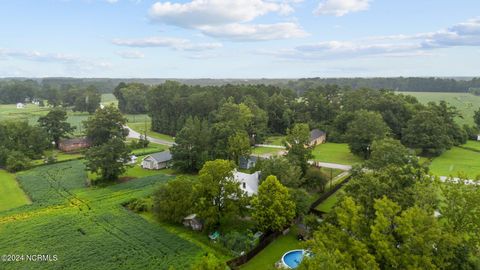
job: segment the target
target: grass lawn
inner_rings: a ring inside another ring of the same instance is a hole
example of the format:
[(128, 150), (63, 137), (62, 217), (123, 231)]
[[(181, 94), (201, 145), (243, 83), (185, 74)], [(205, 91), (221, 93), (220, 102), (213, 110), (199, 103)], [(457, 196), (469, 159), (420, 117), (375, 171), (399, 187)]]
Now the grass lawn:
[(352, 154), (349, 149), (347, 144), (333, 143), (327, 143), (321, 144), (316, 146), (314, 150), (313, 149), (314, 160), (322, 162), (336, 163), (340, 164), (351, 165), (362, 162), (362, 159)]
[(466, 174), (466, 176), (470, 178), (474, 178), (480, 175), (480, 153), (458, 147), (453, 147), (452, 149), (447, 151), (440, 156), (434, 159), (431, 163), (430, 168), (431, 172), (435, 175), (442, 176), (456, 176), (460, 173)]
[[(57, 161), (64, 161), (78, 159), (84, 157), (84, 155), (80, 153), (65, 153), (58, 150), (49, 150), (44, 153), (45, 156), (53, 155), (55, 156)], [(38, 159), (32, 161), (32, 165), (39, 165), (44, 164), (44, 159)]]
[(264, 144), (276, 145), (280, 146), (284, 146), (283, 140), (284, 141), (286, 136), (270, 136), (265, 140)]
[(283, 149), (274, 148), (266, 147), (254, 147), (251, 154), (258, 155), (273, 154), (271, 155), (277, 154), (281, 151), (283, 151)]
[(153, 143), (149, 143), (148, 147), (146, 148), (136, 149), (132, 151), (133, 154), (138, 155), (145, 155), (164, 151), (168, 149), (168, 147), (164, 145), (161, 145)]
[(340, 189), (329, 197), (324, 201), (316, 207), (317, 210), (329, 213), (337, 202), (338, 202)]
[(287, 235), (279, 237), (273, 242), (269, 245), (250, 261), (244, 265), (239, 268), (245, 270), (270, 269), (275, 269), (274, 266), (275, 263), (280, 260), (284, 253), (290, 250), (296, 249), (300, 249), (302, 246), (302, 242), (297, 240), (296, 233), (293, 228)]
[(2, 211), (18, 207), (30, 203), (30, 201), (23, 191), (19, 186), (15, 178), (15, 175), (7, 172), (3, 170), (0, 170), (0, 211)]
[(476, 141), (468, 140), (466, 144), (462, 145), (462, 147), (467, 148), (469, 148), (475, 150), (480, 151), (480, 141)]
[(147, 136), (149, 136), (153, 138), (161, 139), (166, 141), (173, 142), (174, 138), (173, 137), (168, 135), (155, 132), (151, 130), (151, 120), (149, 116), (145, 114), (140, 114), (136, 115), (126, 115), (128, 121), (127, 125), (132, 129), (142, 134), (144, 134), (145, 130), (145, 126), (147, 130)]
[(401, 93), (411, 95), (417, 98), (420, 102), (425, 104), (432, 101), (437, 102), (443, 100), (456, 107), (462, 114), (463, 118), (456, 118), (457, 123), (461, 125), (466, 124), (473, 125), (473, 117), (474, 113), (478, 108), (478, 104), (480, 104), (480, 96), (476, 96), (468, 93), (449, 93), (427, 92), (403, 92)]

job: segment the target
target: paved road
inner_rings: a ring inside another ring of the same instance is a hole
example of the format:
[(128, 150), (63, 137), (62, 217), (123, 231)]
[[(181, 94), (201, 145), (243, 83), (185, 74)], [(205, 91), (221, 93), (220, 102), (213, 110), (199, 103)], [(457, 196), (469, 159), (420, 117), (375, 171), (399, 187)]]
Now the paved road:
[[(171, 146), (175, 143), (155, 138), (148, 136), (147, 137), (147, 138), (150, 142), (163, 145)], [(135, 131), (127, 126), (125, 126), (129, 131), (128, 138), (140, 139), (141, 134)]]
[(348, 171), (352, 169), (352, 166), (350, 165), (339, 164), (335, 163), (331, 163), (321, 162), (311, 160), (310, 159), (309, 164), (314, 165), (318, 167), (330, 168), (334, 169), (338, 169), (346, 171)]

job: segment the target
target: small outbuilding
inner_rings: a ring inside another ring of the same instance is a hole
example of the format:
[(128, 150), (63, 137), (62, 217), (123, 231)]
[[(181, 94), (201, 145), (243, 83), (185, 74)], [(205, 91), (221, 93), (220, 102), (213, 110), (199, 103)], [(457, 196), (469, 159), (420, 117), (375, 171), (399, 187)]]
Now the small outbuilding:
[(326, 139), (326, 132), (322, 131), (318, 129), (312, 129), (310, 133), (310, 141), (309, 146), (313, 146), (325, 143)]
[(17, 103), (16, 106), (17, 109), (21, 109), (25, 108), (25, 104), (23, 103)]
[(203, 226), (203, 222), (198, 218), (196, 214), (191, 214), (183, 219), (183, 223), (185, 227), (188, 227), (195, 231), (199, 231), (202, 230)]
[(480, 141), (480, 134), (478, 135), (477, 136), (477, 141)]
[(143, 159), (141, 164), (142, 168), (146, 169), (157, 170), (171, 167), (171, 163), (172, 157), (171, 153), (168, 151), (162, 151), (164, 152), (160, 152), (152, 154), (147, 156)]
[(74, 138), (70, 139), (66, 139), (60, 140), (59, 145), (59, 149), (64, 152), (75, 152), (90, 147), (90, 143), (87, 138)]

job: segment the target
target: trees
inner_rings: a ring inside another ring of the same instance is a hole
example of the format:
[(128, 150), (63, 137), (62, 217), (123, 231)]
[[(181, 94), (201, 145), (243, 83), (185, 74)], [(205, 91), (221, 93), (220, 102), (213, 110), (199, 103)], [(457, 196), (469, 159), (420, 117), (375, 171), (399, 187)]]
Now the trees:
[(118, 176), (125, 172), (127, 163), (130, 159), (130, 151), (121, 137), (115, 137), (102, 144), (94, 146), (87, 150), (85, 157), (86, 161), (86, 166), (89, 171), (98, 175), (100, 175), (101, 179), (107, 181), (116, 180)]
[(91, 114), (94, 113), (97, 108), (99, 108), (101, 100), (101, 96), (98, 90), (93, 86), (92, 86), (87, 87), (87, 88), (76, 93), (74, 97), (74, 104), (73, 111), (76, 111), (87, 112)]
[(177, 223), (181, 223), (184, 217), (192, 213), (192, 209), (194, 205), (195, 197), (194, 183), (190, 179), (183, 177), (177, 177), (177, 178), (166, 183), (160, 186), (153, 196), (154, 200), (154, 210), (159, 219), (165, 221)]
[(268, 159), (260, 159), (257, 164), (256, 169), (262, 172), (261, 177), (261, 181), (265, 180), (267, 176), (274, 175), (284, 186), (295, 188), (300, 186), (303, 184), (303, 180), (301, 176), (302, 173), (300, 167), (291, 163), (284, 157), (273, 156)]
[(36, 159), (40, 158), (44, 151), (50, 147), (51, 147), (51, 143), (48, 139), (47, 135), (43, 129), (37, 126), (32, 126), (25, 122), (21, 121), (15, 122), (6, 121), (0, 123), (0, 145), (9, 152), (12, 151), (17, 151), (22, 153), (30, 159)]
[(131, 114), (138, 114), (147, 112), (146, 106), (147, 102), (146, 98), (147, 92), (149, 88), (147, 85), (140, 83), (131, 83), (127, 84), (121, 83), (114, 89), (113, 93), (118, 101), (118, 107), (121, 112)]
[(268, 176), (264, 182), (259, 187), (258, 195), (253, 198), (251, 204), (254, 210), (252, 215), (253, 219), (257, 222), (259, 229), (265, 232), (272, 231), (280, 231), (286, 227), (292, 220), (295, 216), (295, 204), (293, 201), (287, 188), (280, 183), (275, 176)]
[(124, 128), (127, 120), (114, 105), (110, 105), (102, 109), (97, 110), (95, 114), (83, 122), (85, 129), (87, 137), (92, 143), (92, 145), (97, 146), (107, 142), (111, 139), (115, 138), (119, 138), (124, 140), (128, 134), (128, 129)]
[(177, 135), (175, 139), (175, 144), (171, 149), (174, 169), (184, 172), (194, 172), (201, 169), (206, 161), (210, 159), (210, 145), (211, 135), (210, 128), (207, 121), (202, 121), (198, 118), (188, 118), (184, 126)]
[(316, 190), (318, 190), (323, 193), (328, 182), (328, 177), (323, 174), (319, 168), (310, 167), (307, 171), (304, 177), (304, 182), (303, 184), (306, 188)]
[(379, 113), (369, 111), (361, 110), (356, 113), (354, 120), (348, 124), (348, 128), (345, 135), (350, 149), (352, 153), (368, 158), (370, 154), (371, 145), (373, 141), (385, 138), (389, 132), (389, 128), (385, 123), (382, 117)]
[(245, 206), (244, 200), (245, 196), (240, 188), (239, 184), (234, 180), (232, 172), (235, 167), (232, 161), (218, 159), (213, 161), (207, 161), (199, 173), (199, 178), (197, 188), (197, 202), (195, 208), (197, 214), (205, 221), (204, 225), (207, 230), (221, 224), (223, 218), (228, 219), (241, 213)]
[(55, 142), (56, 147), (58, 147), (58, 143), (61, 137), (63, 137), (67, 134), (71, 133), (75, 128), (70, 125), (67, 121), (67, 114), (65, 110), (60, 108), (54, 108), (45, 116), (43, 116), (38, 119), (39, 126), (43, 128), (49, 136), (51, 140)]
[(225, 262), (219, 259), (214, 255), (210, 253), (208, 253), (204, 256), (203, 256), (201, 260), (192, 266), (192, 270), (223, 270), (228, 269), (228, 267)]
[(475, 110), (474, 117), (474, 122), (479, 130), (480, 128), (480, 107), (476, 112)]
[(5, 167), (7, 171), (12, 172), (17, 172), (25, 169), (29, 167), (30, 163), (30, 159), (23, 153), (15, 150), (9, 152), (5, 162)]
[(386, 167), (390, 165), (394, 165), (400, 167), (409, 164), (413, 165), (418, 166), (418, 158), (409, 149), (405, 147), (398, 141), (390, 138), (388, 138), (381, 140), (377, 140), (372, 143), (371, 150), (371, 154), (370, 159), (366, 161), (366, 167), (373, 169), (378, 169)]
[(309, 166), (308, 160), (312, 158), (312, 149), (309, 145), (310, 141), (310, 130), (307, 124), (295, 124), (293, 128), (287, 130), (286, 142), (285, 144), (288, 152), (287, 155), (287, 159), (294, 164), (300, 167), (302, 171), (302, 174), (305, 174)]
[(421, 150), (421, 154), (429, 156), (435, 156), (439, 155), (448, 149), (450, 149), (453, 144), (448, 132), (447, 127), (444, 123), (444, 119), (430, 110), (423, 110), (416, 113), (411, 120), (408, 121), (407, 126), (403, 131), (402, 143), (412, 148), (416, 148)]
[(251, 149), (250, 143), (247, 132), (237, 132), (237, 133), (233, 135), (228, 138), (228, 151), (230, 160), (232, 160), (238, 165), (241, 157), (246, 157), (250, 156), (252, 150)]
[(304, 269), (319, 269), (318, 266), (322, 266), (328, 269), (339, 266), (343, 269), (472, 269), (468, 260), (468, 254), (457, 254), (465, 245), (452, 234), (443, 229), (439, 221), (428, 211), (418, 206), (409, 207), (405, 209), (386, 197), (375, 199), (374, 205), (375, 215), (370, 219), (363, 215), (364, 209), (350, 197), (345, 197), (334, 211), (333, 222), (321, 225), (314, 237), (307, 245), (312, 252), (320, 256), (306, 257)]

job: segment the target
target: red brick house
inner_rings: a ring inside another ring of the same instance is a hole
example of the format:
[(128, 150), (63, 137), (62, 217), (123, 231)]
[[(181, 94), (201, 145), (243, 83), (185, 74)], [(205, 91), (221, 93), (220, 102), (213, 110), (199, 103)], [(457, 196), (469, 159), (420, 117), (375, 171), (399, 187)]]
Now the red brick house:
[(90, 142), (85, 138), (75, 138), (71, 139), (66, 139), (60, 140), (59, 145), (59, 149), (64, 152), (75, 152), (90, 147)]

